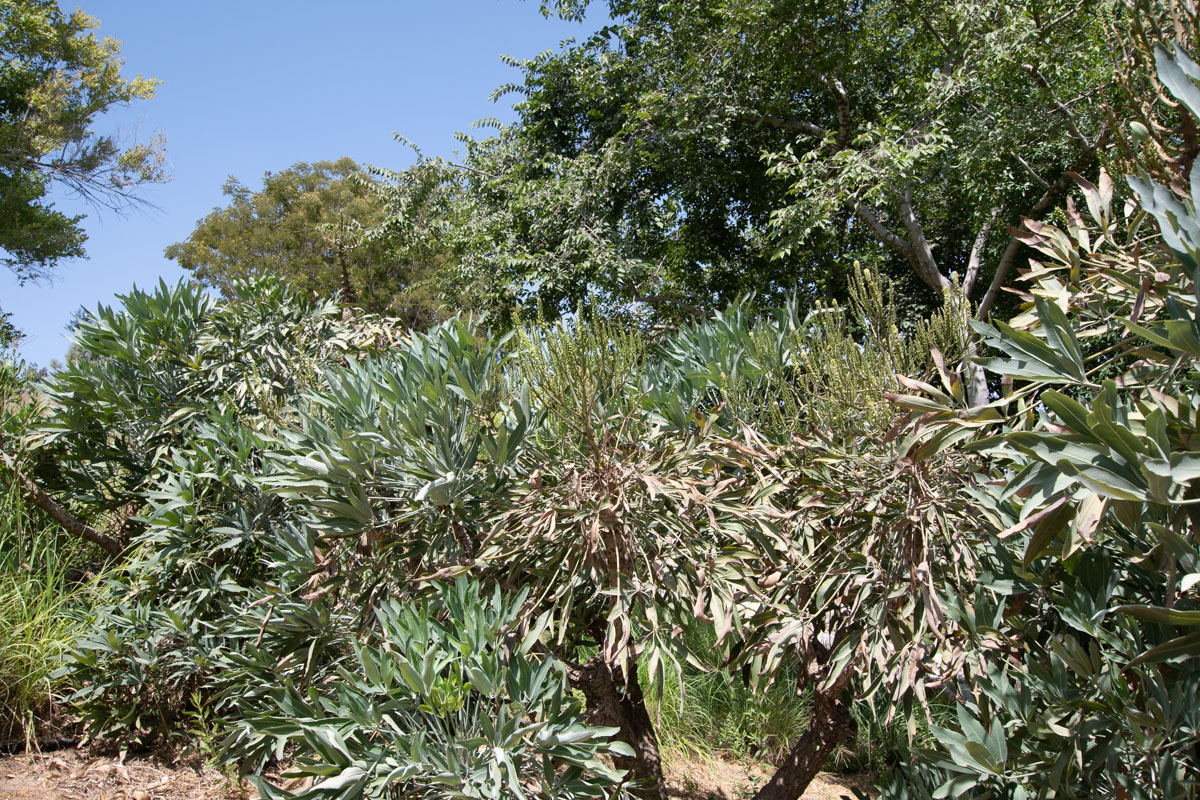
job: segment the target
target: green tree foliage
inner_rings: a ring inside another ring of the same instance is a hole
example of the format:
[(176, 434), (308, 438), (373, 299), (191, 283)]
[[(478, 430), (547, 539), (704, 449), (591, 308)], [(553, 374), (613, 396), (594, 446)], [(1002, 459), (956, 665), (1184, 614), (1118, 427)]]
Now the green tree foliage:
[[(712, 309), (749, 290), (774, 300), (798, 290), (805, 301), (846, 299), (847, 266), (856, 259), (893, 277), (914, 316), (935, 306), (956, 275), (966, 296), (990, 308), (1020, 249), (1002, 234), (1023, 216), (1043, 217), (1063, 199), (1069, 170), (1094, 172), (1110, 127), (1103, 91), (1113, 70), (1104, 53), (1110, 18), (1125, 14), (1116, 3), (913, 3), (908, 0), (837, 4), (766, 0), (732, 4), (613, 2), (606, 8), (613, 21), (593, 36), (521, 63), (524, 80), (496, 92), (520, 94), (518, 123), (485, 140), (467, 140), (461, 165), (428, 158), (413, 168), (425, 177), (399, 179), (391, 205), (397, 226), (456, 241), (466, 275), (498, 302), (525, 301), (534, 292), (548, 310), (570, 310), (592, 290), (627, 301), (643, 301), (667, 319)], [(586, 3), (545, 4), (568, 17), (581, 16)], [(439, 212), (416, 218), (413, 197), (429, 201)]]
[(123, 78), (119, 42), (90, 33), (99, 23), (80, 10), (65, 15), (54, 0), (4, 0), (0, 5), (0, 119), (0, 261), (22, 280), (48, 276), (61, 259), (81, 256), (86, 235), (79, 226), (82, 216), (69, 216), (57, 210), (45, 198), (55, 184), (92, 201), (119, 209), (134, 201), (137, 186), (165, 179), (162, 139), (125, 146), (111, 136), (97, 134), (92, 127), (97, 117), (112, 107), (152, 97), (158, 81), (139, 76), (130, 80)]
[(186, 241), (170, 245), (165, 254), (193, 273), (197, 280), (229, 296), (238, 280), (274, 274), (285, 278), (294, 290), (325, 299), (340, 291), (343, 303), (373, 313), (385, 313), (404, 318), (410, 325), (422, 327), (440, 319), (443, 311), (429, 283), (445, 259), (441, 254), (398, 248), (388, 238), (367, 235), (381, 224), (384, 210), (370, 179), (349, 157), (330, 162), (298, 163), (282, 172), (265, 174), (261, 191), (254, 191), (231, 177), (222, 188), (230, 203), (203, 218)]
[[(1145, 241), (1129, 240), (1116, 258), (1100, 258), (1123, 234), (1104, 182), (1085, 186), (1092, 228), (1069, 206), (1067, 233), (1030, 221), (1024, 239), (1062, 264), (1038, 269), (1032, 314), (1009, 325), (980, 326), (1003, 359), (988, 364), (1025, 384), (989, 407), (966, 410), (962, 384), (940, 355), (963, 343), (965, 311), (933, 322), (923, 339), (939, 348), (926, 360), (894, 329), (879, 279), (863, 274), (848, 319), (869, 335), (856, 341), (823, 310), (752, 317), (739, 307), (654, 342), (594, 315), (493, 340), (456, 321), (314, 376), (309, 394), (278, 378), (288, 413), (255, 411), (234, 391), (197, 393), (204, 406), (155, 473), (125, 576), (112, 583), (69, 672), (83, 686), (75, 698), (95, 731), (138, 737), (172, 729), (192, 703), (234, 726), (223, 753), (257, 770), (290, 741), (303, 749), (305, 772), (382, 792), (419, 773), (368, 770), (379, 758), (412, 759), (369, 733), (392, 728), (372, 704), (392, 663), (397, 726), (411, 691), (432, 708), (486, 679), (448, 658), (405, 678), (405, 656), (386, 647), (389, 616), (448, 579), (472, 573), (488, 587), (525, 588), (510, 635), (532, 656), (552, 655), (584, 699), (593, 723), (612, 728), (631, 751), (614, 752), (615, 764), (641, 778), (644, 797), (661, 792), (655, 729), (644, 694), (661, 690), (690, 656), (682, 628), (705, 625), (726, 681), (746, 672), (753, 686), (786, 678), (811, 707), (810, 721), (758, 798), (794, 798), (841, 744), (854, 737), (854, 702), (915, 724), (937, 693), (952, 692), (960, 715), (930, 729), (946, 750), (898, 771), (893, 789), (915, 795), (1027, 791), (1049, 779), (1064, 797), (1104, 784), (1132, 792), (1189, 786), (1193, 739), (1191, 636), (1171, 628), (1192, 624), (1195, 560), (1188, 543), (1192, 404), (1180, 383), (1195, 299), (1186, 271)], [(1111, 330), (1115, 315), (1137, 340), (1087, 356), (1093, 367), (1126, 366), (1119, 387), (1092, 380), (1078, 338)], [(911, 428), (894, 427), (864, 399), (859, 427), (843, 406), (854, 378), (912, 411)], [(1191, 238), (1190, 210), (1179, 205), (1165, 220)], [(914, 370), (924, 377), (867, 377), (886, 368)], [(213, 333), (240, 342), (244, 326), (232, 324)], [(960, 445), (998, 428), (1001, 435), (965, 451)], [(258, 293), (263, 310), (296, 301)], [(268, 362), (229, 375), (275, 374)], [(636, 658), (646, 666), (647, 688), (630, 667)], [(1170, 200), (1142, 185), (1146, 203)]]
[[(48, 385), (54, 402), (27, 440), (59, 464), (81, 507), (108, 510), (116, 499), (137, 505), (129, 546), (65, 672), (79, 683), (74, 699), (93, 733), (145, 740), (178, 730), (181, 714), (203, 713), (231, 727), (220, 756), (256, 773), (292, 749), (300, 773), (329, 781), (308, 796), (424, 794), (433, 782), (491, 796), (608, 793), (616, 773), (591, 761), (605, 751), (641, 798), (664, 797), (657, 728), (647, 703), (692, 664), (758, 691), (775, 681), (809, 707), (808, 728), (790, 743), (755, 800), (793, 800), (856, 730), (854, 707), (928, 731), (939, 746), (897, 766), (888, 790), (897, 797), (1196, 797), (1200, 589), (1196, 528), (1200, 228), (1193, 202), (1145, 174), (1128, 181), (1141, 202), (1121, 203), (1102, 171), (1095, 182), (1072, 175), (1088, 216), (1070, 198), (1057, 225), (1027, 217), (1016, 239), (1039, 254), (1023, 275), (1021, 313), (1007, 323), (975, 321), (953, 282), (928, 322), (905, 326), (884, 270), (847, 267), (847, 304), (813, 306), (801, 292), (772, 313), (754, 313), (745, 301), (675, 329), (649, 333), (592, 308), (497, 337), (459, 318), (377, 345), (377, 322), (341, 319), (335, 304), (306, 300), (272, 278), (246, 282), (224, 303), (187, 288), (129, 295), (125, 307), (80, 324), (80, 356)], [(394, 184), (408, 220), (437, 206), (450, 231), (480, 200), (440, 177), (450, 163), (424, 161)], [(1179, 52), (1158, 51), (1159, 79), (1193, 118), (1200, 110), (1200, 68)], [(1000, 397), (969, 403), (962, 373), (946, 366), (973, 357), (1002, 379)], [(516, 725), (574, 726), (581, 702), (594, 727), (547, 738)], [(394, 213), (383, 232), (403, 237), (419, 230)], [(952, 704), (954, 718), (928, 720), (933, 701)]]

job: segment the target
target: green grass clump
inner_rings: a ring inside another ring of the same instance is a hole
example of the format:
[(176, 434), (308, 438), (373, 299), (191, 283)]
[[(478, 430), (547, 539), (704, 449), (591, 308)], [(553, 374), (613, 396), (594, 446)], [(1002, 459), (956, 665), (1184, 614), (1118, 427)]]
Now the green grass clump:
[(92, 581), (84, 580), (82, 567), (90, 553), (89, 548), (78, 542), (55, 525), (43, 522), (29, 512), (14, 486), (0, 487), (0, 740), (17, 735), (33, 736), (41, 724), (48, 722), (56, 699), (56, 681), (51, 677), (72, 642), (75, 630), (72, 611), (86, 601)]
[[(807, 728), (810, 703), (796, 693), (794, 680), (782, 679), (756, 692), (741, 681), (731, 680), (727, 673), (717, 669), (720, 656), (715, 647), (715, 637), (710, 629), (698, 626), (685, 634), (693, 654), (711, 653), (714, 660), (705, 671), (690, 665), (684, 667), (682, 700), (678, 682), (667, 680), (661, 702), (651, 693), (647, 700), (657, 728), (661, 747), (691, 758), (706, 758), (720, 755), (738, 760), (747, 759), (776, 763)], [(649, 685), (648, 676), (642, 674), (642, 685)]]
[[(776, 767), (807, 729), (812, 706), (810, 695), (798, 692), (795, 675), (778, 675), (770, 685), (755, 691), (718, 668), (720, 658), (711, 629), (699, 627), (686, 633), (690, 651), (695, 654), (712, 653), (712, 662), (705, 671), (690, 665), (684, 667), (682, 699), (678, 682), (666, 681), (661, 702), (651, 694), (646, 698), (657, 727), (661, 748), (687, 759), (704, 760), (719, 758), (755, 761)], [(914, 749), (934, 745), (926, 720), (919, 720), (913, 736), (900, 718), (885, 723), (886, 709), (882, 700), (875, 700), (877, 708), (871, 708), (869, 703), (860, 703), (851, 710), (859, 730), (854, 744), (836, 749), (826, 767), (832, 771), (847, 773), (871, 772), (883, 776), (899, 761), (907, 761)], [(935, 721), (952, 713), (950, 704), (934, 699), (929, 705)], [(640, 678), (643, 685), (650, 685), (644, 667)]]

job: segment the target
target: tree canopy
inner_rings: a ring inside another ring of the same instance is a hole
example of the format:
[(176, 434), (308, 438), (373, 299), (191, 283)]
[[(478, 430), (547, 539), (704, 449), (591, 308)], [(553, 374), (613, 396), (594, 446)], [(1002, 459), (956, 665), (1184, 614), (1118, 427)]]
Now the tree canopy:
[(427, 256), (399, 248), (386, 237), (368, 235), (383, 222), (384, 207), (367, 174), (350, 158), (333, 161), (301, 162), (279, 172), (266, 172), (261, 190), (255, 191), (231, 176), (222, 189), (231, 202), (202, 219), (187, 240), (168, 246), (165, 254), (193, 273), (197, 280), (229, 296), (238, 280), (273, 274), (285, 277), (295, 289), (326, 298), (339, 291), (344, 303), (372, 312), (397, 314), (418, 327), (439, 319), (441, 313), (423, 281), (441, 265), (437, 254)]
[(120, 42), (90, 33), (99, 23), (80, 9), (65, 15), (54, 0), (1, 0), (0, 7), (0, 261), (22, 280), (47, 277), (62, 259), (83, 256), (86, 235), (80, 226), (83, 216), (64, 214), (46, 196), (56, 184), (94, 203), (120, 209), (136, 201), (136, 187), (166, 178), (162, 138), (126, 145), (110, 135), (99, 134), (92, 128), (98, 116), (114, 106), (152, 97), (159, 81), (139, 76), (128, 80), (121, 75)]
[[(845, 299), (847, 267), (855, 260), (885, 270), (899, 281), (914, 313), (925, 313), (954, 280), (988, 310), (1019, 253), (1002, 232), (1025, 216), (1042, 217), (1063, 200), (1069, 170), (1094, 173), (1109, 130), (1105, 91), (1113, 70), (1105, 46), (1121, 7), (1107, 0), (1036, 2), (877, 0), (865, 3), (818, 3), (787, 0), (708, 4), (623, 1), (607, 4), (612, 23), (586, 39), (518, 63), (524, 80), (498, 89), (497, 97), (517, 92), (519, 120), (487, 140), (467, 140), (461, 165), (428, 158), (417, 166), (438, 175), (447, 190), (432, 235), (461, 241), (464, 272), (478, 283), (495, 282), (499, 302), (533, 298), (567, 308), (591, 292), (650, 303), (661, 317), (720, 306), (747, 290), (773, 296), (796, 288), (807, 298)], [(420, 226), (411, 211), (413, 195), (429, 199), (428, 182), (400, 182), (392, 215), (410, 230)], [(579, 17), (587, 3), (558, 3), (544, 10)]]

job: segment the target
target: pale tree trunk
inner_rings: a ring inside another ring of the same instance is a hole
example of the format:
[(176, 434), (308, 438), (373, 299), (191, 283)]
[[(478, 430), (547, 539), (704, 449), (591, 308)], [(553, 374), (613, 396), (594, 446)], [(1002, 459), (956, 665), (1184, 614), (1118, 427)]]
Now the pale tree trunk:
[(968, 405), (972, 408), (986, 405), (990, 400), (985, 370), (981, 365), (975, 362), (978, 352), (977, 340), (973, 335), (969, 342), (961, 371), (965, 384)]
[[(1071, 170), (1064, 172), (1052, 183), (1047, 185), (1045, 191), (1025, 216), (1031, 218), (1037, 219), (1052, 208), (1056, 199), (1071, 186), (1076, 174), (1088, 169), (1095, 161), (1100, 148), (1108, 136), (1105, 128), (1094, 143), (1087, 146), (1080, 158)], [(1021, 245), (1017, 239), (1011, 239), (1006, 247), (998, 263), (993, 277), (981, 301), (976, 315), (978, 319), (986, 321), (994, 304), (1002, 291), (1004, 282), (1018, 255)]]
[(903, 226), (908, 234), (908, 247), (905, 253), (918, 277), (937, 292), (943, 294), (951, 288), (951, 281), (942, 274), (933, 255), (932, 248), (925, 235), (923, 227), (917, 218), (912, 203), (913, 197), (911, 188), (905, 188), (899, 197), (898, 208)]
[[(969, 406), (974, 407), (985, 405), (990, 401), (985, 371), (975, 360), (978, 354), (977, 338), (971, 335), (960, 372), (966, 388), (966, 394)], [(1003, 210), (1001, 206), (995, 206), (980, 230), (973, 244), (969, 257), (967, 273), (962, 286), (963, 297), (969, 300), (981, 270), (984, 251), (991, 231), (995, 224), (1001, 217)]]
[(629, 676), (607, 664), (600, 655), (579, 667), (568, 668), (568, 674), (573, 687), (583, 692), (591, 722), (599, 726), (620, 728), (616, 738), (630, 746), (635, 754), (632, 758), (617, 756), (612, 759), (618, 769), (628, 770), (630, 776), (642, 784), (634, 793), (644, 800), (667, 800), (658, 742), (653, 723), (647, 709), (634, 664), (630, 665)]

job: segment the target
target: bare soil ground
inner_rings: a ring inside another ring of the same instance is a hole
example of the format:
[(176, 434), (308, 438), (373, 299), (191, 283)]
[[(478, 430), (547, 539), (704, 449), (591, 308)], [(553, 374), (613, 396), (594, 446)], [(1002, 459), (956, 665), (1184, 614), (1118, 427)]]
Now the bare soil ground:
[[(747, 800), (772, 776), (767, 766), (752, 762), (737, 762), (711, 758), (690, 758), (669, 752), (664, 757), (669, 796), (677, 800)], [(844, 797), (854, 799), (852, 787), (856, 787), (873, 798), (877, 796), (871, 775), (843, 775), (822, 773), (809, 785), (801, 800), (840, 800)]]
[[(250, 785), (237, 783), (216, 770), (205, 768), (197, 757), (171, 763), (156, 757), (131, 757), (123, 761), (112, 755), (103, 755), (91, 749), (86, 748), (39, 755), (0, 756), (0, 800), (252, 800), (258, 794)], [(747, 800), (770, 776), (761, 765), (709, 759), (698, 760), (675, 757), (666, 763), (670, 795), (677, 800)], [(870, 791), (870, 777), (821, 774), (803, 795), (804, 800), (838, 800), (853, 797), (851, 786)]]
[(155, 757), (129, 758), (123, 762), (115, 756), (99, 755), (86, 748), (48, 754), (0, 757), (0, 797), (4, 800), (250, 800), (258, 795), (250, 786), (238, 787), (219, 772), (186, 762), (169, 764)]

